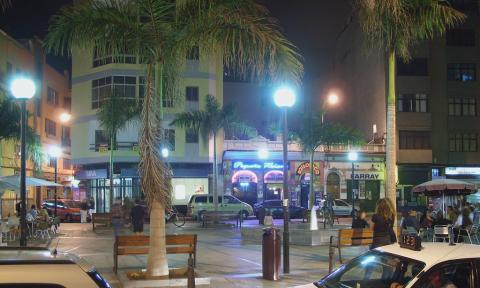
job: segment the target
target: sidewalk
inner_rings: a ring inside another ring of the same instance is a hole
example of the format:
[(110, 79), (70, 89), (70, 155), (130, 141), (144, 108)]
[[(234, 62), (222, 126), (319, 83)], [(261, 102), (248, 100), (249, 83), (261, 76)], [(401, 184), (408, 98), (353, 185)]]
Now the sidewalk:
[[(312, 247), (308, 246), (290, 246), (290, 261), (291, 273), (287, 276), (282, 275), (280, 281), (273, 282), (262, 279), (262, 256), (261, 245), (242, 241), (240, 235), (240, 230), (233, 228), (200, 228), (198, 223), (187, 223), (182, 229), (167, 225), (167, 233), (196, 233), (198, 237), (197, 258), (197, 266), (196, 271), (200, 277), (211, 277), (211, 287), (219, 288), (226, 287), (288, 287), (310, 283), (323, 277), (328, 269), (328, 246), (323, 246)], [(50, 247), (58, 246), (58, 250), (77, 254), (96, 266), (101, 273), (109, 280), (114, 287), (122, 287), (112, 270), (113, 264), (113, 235), (112, 230), (104, 230), (97, 233), (92, 232), (91, 224), (63, 223), (60, 228), (60, 235), (50, 243)], [(128, 270), (133, 270), (146, 267), (146, 256), (125, 256), (119, 258), (119, 273)], [(187, 259), (181, 255), (169, 255), (169, 267), (184, 267)], [(366, 250), (366, 248), (350, 248), (344, 250), (346, 258), (353, 257)], [(254, 220), (247, 220), (246, 225), (256, 225)]]

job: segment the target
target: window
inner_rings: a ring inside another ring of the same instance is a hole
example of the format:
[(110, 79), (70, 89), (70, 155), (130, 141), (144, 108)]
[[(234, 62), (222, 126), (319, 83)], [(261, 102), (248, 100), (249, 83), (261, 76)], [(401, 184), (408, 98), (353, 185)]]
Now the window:
[(142, 99), (145, 97), (146, 85), (146, 80), (144, 76), (139, 76), (139, 98)]
[(453, 133), (449, 135), (449, 151), (452, 152), (477, 152), (477, 144), (478, 135), (475, 133)]
[(98, 148), (101, 147), (108, 147), (109, 145), (109, 141), (108, 136), (105, 131), (101, 130), (96, 130), (95, 133), (95, 151), (98, 151)]
[(36, 115), (37, 117), (41, 117), (42, 113), (42, 103), (41, 98), (37, 97), (34, 98), (34, 99)]
[(242, 202), (236, 198), (232, 196), (226, 195), (228, 196), (224, 196), (225, 203), (235, 204), (239, 204)]
[(428, 112), (428, 105), (427, 94), (421, 93), (412, 94), (414, 93), (410, 94), (400, 94), (398, 98), (397, 108), (399, 112), (424, 112), (422, 113)]
[(431, 149), (430, 140), (430, 132), (424, 131), (399, 131), (399, 149)]
[(92, 109), (96, 109), (100, 107), (101, 103), (103, 103), (104, 100), (108, 98), (111, 92), (112, 78), (113, 77), (107, 77), (98, 79), (92, 81)]
[(62, 146), (66, 147), (70, 147), (71, 145), (70, 131), (70, 127), (62, 126), (62, 139), (61, 137)]
[(186, 143), (198, 143), (198, 131), (194, 130), (196, 129), (185, 129), (185, 135)]
[(450, 116), (476, 116), (476, 99), (474, 98), (466, 97), (464, 98), (461, 97), (457, 98), (449, 98), (449, 112), (448, 112)]
[(47, 136), (56, 136), (56, 123), (53, 121), (46, 118), (45, 121), (45, 132)]
[(195, 203), (207, 203), (207, 196), (197, 196), (195, 199)]
[(167, 144), (171, 151), (174, 151), (175, 149), (175, 130), (173, 129), (165, 129), (164, 132), (164, 138), (165, 144)]
[(72, 168), (71, 159), (63, 158), (63, 169), (67, 169), (70, 170)]
[(199, 60), (199, 48), (198, 46), (194, 46), (188, 51), (187, 55), (187, 59), (190, 60)]
[(470, 63), (450, 63), (447, 67), (447, 79), (451, 81), (456, 81), (467, 82), (476, 80), (476, 64)]
[(441, 287), (473, 287), (472, 278), (472, 271), (476, 271), (475, 270), (470, 262), (461, 261), (449, 262), (451, 263), (442, 264), (429, 270), (425, 275), (421, 277), (418, 287), (420, 288)]
[(50, 87), (48, 87), (47, 90), (47, 103), (52, 105), (57, 106), (59, 105), (59, 97), (57, 91)]
[(136, 76), (110, 76), (103, 78), (97, 79), (92, 81), (92, 109), (96, 109), (109, 97), (110, 93), (117, 93), (122, 97), (133, 99), (135, 99), (136, 91)]
[(475, 31), (472, 29), (454, 29), (447, 31), (446, 35), (447, 43), (448, 46), (475, 46)]
[(189, 101), (199, 101), (199, 88), (197, 87), (186, 87), (186, 100)]
[[(424, 269), (425, 263), (396, 255), (385, 253), (380, 253), (376, 251), (370, 251), (354, 259), (333, 273), (319, 281), (315, 286), (320, 287), (389, 287), (394, 281), (400, 285), (397, 287), (407, 287), (410, 282)], [(458, 286), (462, 288), (467, 286)]]
[(401, 59), (397, 59), (397, 75), (402, 76), (427, 76), (428, 74), (428, 65), (427, 58), (412, 58), (408, 63), (404, 63)]
[(68, 111), (71, 111), (71, 97), (65, 97), (64, 99), (64, 103), (63, 108)]
[(47, 155), (47, 157), (46, 155), (47, 159), (46, 163), (47, 167), (51, 167), (51, 168), (55, 167), (55, 166), (57, 159), (54, 157)]
[(104, 55), (95, 50), (93, 62), (93, 67), (97, 67), (113, 63), (135, 64), (136, 62), (136, 57), (127, 53), (121, 54), (114, 56), (112, 54)]

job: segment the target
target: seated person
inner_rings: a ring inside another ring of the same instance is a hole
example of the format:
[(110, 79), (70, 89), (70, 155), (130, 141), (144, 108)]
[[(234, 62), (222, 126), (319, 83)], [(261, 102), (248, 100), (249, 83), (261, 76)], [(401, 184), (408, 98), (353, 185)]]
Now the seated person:
[(36, 219), (38, 216), (38, 210), (37, 210), (35, 205), (32, 205), (30, 211), (29, 209), (28, 214), (30, 214), (33, 219)]
[(448, 220), (443, 217), (443, 212), (438, 210), (437, 215), (433, 223), (434, 226), (441, 225), (448, 225), (452, 224), (452, 222)]
[(417, 214), (415, 210), (411, 210), (408, 215), (404, 220), (401, 227), (406, 230), (408, 226), (409, 227), (413, 227), (417, 232), (419, 230), (420, 226), (420, 224), (417, 218)]
[(359, 215), (354, 220), (352, 223), (352, 229), (362, 229), (369, 228), (369, 224), (368, 223), (365, 219), (366, 217), (366, 213), (363, 211), (359, 211), (357, 215)]

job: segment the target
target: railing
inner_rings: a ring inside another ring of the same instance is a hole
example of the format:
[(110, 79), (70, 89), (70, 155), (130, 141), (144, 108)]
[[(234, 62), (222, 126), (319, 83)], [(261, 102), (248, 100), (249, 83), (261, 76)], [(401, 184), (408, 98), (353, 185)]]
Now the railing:
[[(271, 141), (267, 139), (263, 138), (258, 139), (244, 140), (224, 140), (224, 150), (244, 150), (246, 151), (262, 149), (267, 149), (271, 151), (282, 151), (282, 141)], [(381, 144), (367, 144), (359, 146), (345, 145), (337, 145), (321, 146), (315, 151), (322, 152), (339, 152), (337, 153), (345, 152), (353, 150), (360, 152), (377, 153), (385, 153), (385, 145)], [(294, 142), (289, 142), (288, 147), (288, 151), (302, 151), (301, 147), (298, 143)]]
[[(114, 148), (116, 150), (127, 150), (138, 151), (138, 142), (117, 142)], [(108, 152), (110, 149), (110, 145), (103, 143), (98, 143), (94, 144), (89, 144), (89, 150), (99, 152)]]

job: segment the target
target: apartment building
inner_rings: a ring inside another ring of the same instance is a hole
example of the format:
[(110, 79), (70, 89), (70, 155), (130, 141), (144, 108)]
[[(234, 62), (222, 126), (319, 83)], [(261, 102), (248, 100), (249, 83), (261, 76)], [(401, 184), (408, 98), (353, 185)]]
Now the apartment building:
[[(40, 137), (45, 158), (39, 171), (34, 170), (30, 160), (27, 164), (27, 176), (34, 176), (54, 181), (54, 159), (47, 154), (53, 146), (61, 147), (62, 152), (57, 161), (58, 182), (66, 186), (62, 189), (57, 189), (58, 197), (73, 197), (70, 187), (73, 173), (71, 161), (70, 140), (70, 123), (61, 121), (60, 115), (71, 112), (71, 102), (68, 72), (60, 73), (47, 63), (45, 54), (41, 48), (42, 44), (39, 39), (16, 40), (0, 30), (0, 84), (4, 90), (8, 91), (8, 82), (18, 75), (31, 77), (36, 85), (36, 94), (27, 104), (30, 117), (28, 123)], [(5, 140), (0, 142), (0, 176), (6, 176), (20, 173), (20, 147), (18, 141), (9, 141)], [(54, 197), (54, 188), (40, 187), (28, 187), (28, 203), (39, 205), (45, 199)], [(13, 207), (19, 197), (13, 192), (5, 192), (2, 197), (2, 215), (5, 216), (14, 211)]]
[[(100, 56), (93, 53), (75, 52), (72, 58), (72, 108), (74, 112), (74, 119), (72, 125), (72, 148), (73, 162), (76, 168), (75, 180), (78, 185), (75, 189), (81, 196), (95, 199), (97, 212), (109, 211), (110, 196), (109, 169), (109, 142), (97, 120), (96, 112), (112, 89), (121, 90), (126, 97), (140, 100), (144, 97), (145, 81), (145, 67), (135, 55), (106, 55)], [(209, 176), (211, 172), (212, 153), (210, 148), (211, 142), (192, 130), (187, 130), (169, 125), (176, 113), (201, 109), (205, 106), (207, 95), (214, 95), (222, 104), (223, 100), (223, 66), (220, 59), (203, 55), (197, 51), (186, 56), (179, 95), (173, 99), (163, 99), (163, 119), (161, 124), (165, 131), (164, 147), (169, 150), (167, 160), (172, 170), (173, 205), (185, 205), (192, 193), (209, 193)], [(138, 144), (140, 129), (140, 119), (133, 119), (126, 128), (117, 134), (114, 155), (114, 186), (113, 197), (142, 198), (138, 168), (139, 157)], [(158, 76), (155, 84), (158, 88), (159, 81)]]

